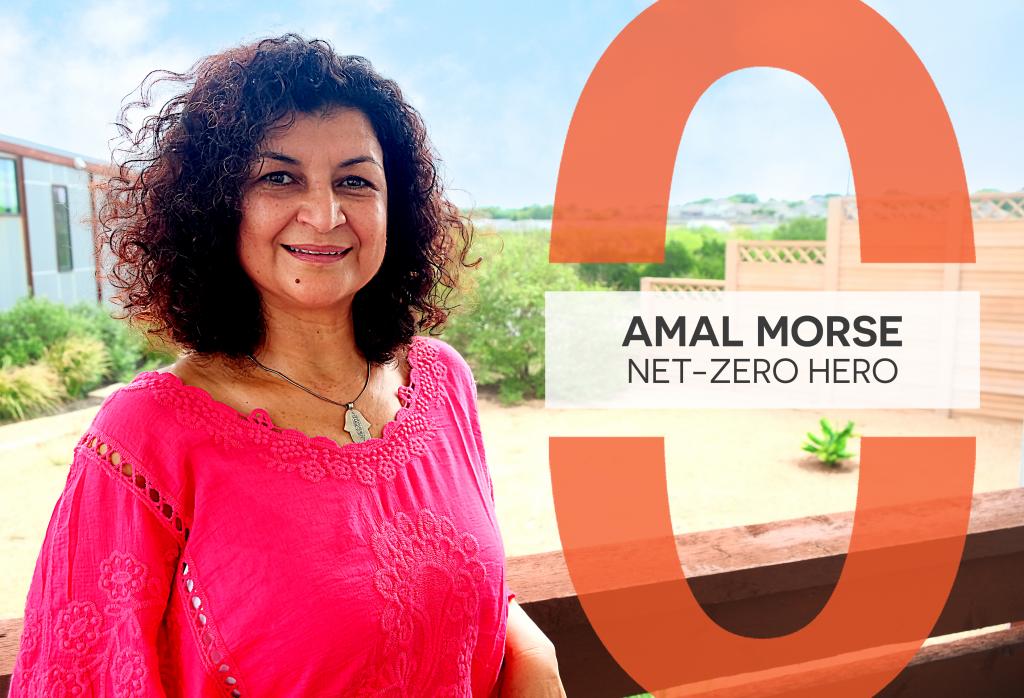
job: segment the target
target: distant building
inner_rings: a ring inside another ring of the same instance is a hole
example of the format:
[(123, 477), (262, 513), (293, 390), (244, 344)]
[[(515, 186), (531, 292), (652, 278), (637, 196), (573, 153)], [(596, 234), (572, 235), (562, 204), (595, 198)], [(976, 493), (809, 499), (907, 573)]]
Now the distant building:
[(101, 287), (97, 269), (97, 232), (93, 224), (95, 205), (90, 186), (93, 179), (104, 176), (106, 165), (75, 154), (0, 135), (0, 310), (8, 309), (24, 296), (38, 296), (69, 305), (83, 301), (98, 301), (101, 297)]

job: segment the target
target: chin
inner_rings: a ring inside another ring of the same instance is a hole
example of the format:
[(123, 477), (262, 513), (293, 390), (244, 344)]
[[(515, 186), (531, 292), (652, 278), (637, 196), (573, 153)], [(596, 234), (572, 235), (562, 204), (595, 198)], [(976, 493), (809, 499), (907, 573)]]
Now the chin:
[(320, 311), (348, 307), (354, 297), (354, 293), (344, 293), (335, 288), (329, 289), (318, 288), (298, 289), (292, 288), (282, 297), (289, 305), (301, 310)]

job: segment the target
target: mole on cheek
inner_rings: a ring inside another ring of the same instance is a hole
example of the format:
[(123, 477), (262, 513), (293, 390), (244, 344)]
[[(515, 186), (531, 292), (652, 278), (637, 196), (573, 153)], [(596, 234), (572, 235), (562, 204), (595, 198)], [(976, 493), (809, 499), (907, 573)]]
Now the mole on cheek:
[(296, 278), (295, 281), (296, 284), (299, 284), (300, 283), (300, 279), (298, 278)]

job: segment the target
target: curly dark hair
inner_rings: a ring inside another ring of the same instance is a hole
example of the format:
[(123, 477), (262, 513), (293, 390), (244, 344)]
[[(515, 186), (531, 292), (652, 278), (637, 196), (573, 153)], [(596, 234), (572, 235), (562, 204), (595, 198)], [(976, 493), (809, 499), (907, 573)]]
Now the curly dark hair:
[[(141, 83), (139, 99), (124, 106), (117, 125), (125, 145), (114, 152), (115, 174), (104, 186), (98, 223), (115, 259), (109, 278), (128, 319), (184, 350), (239, 358), (258, 349), (266, 336), (260, 295), (241, 266), (236, 250), (244, 188), (262, 142), (272, 127), (290, 124), (296, 114), (322, 112), (335, 107), (357, 108), (367, 116), (382, 147), (388, 192), (386, 255), (376, 276), (354, 296), (352, 311), (357, 347), (373, 363), (385, 363), (419, 331), (440, 329), (449, 316), (446, 300), (458, 286), (461, 269), (477, 265), (466, 261), (473, 236), (472, 224), (446, 197), (437, 172), (438, 158), (428, 140), (421, 114), (405, 101), (397, 84), (379, 75), (365, 57), (337, 54), (328, 42), (287, 34), (230, 49), (201, 60), (185, 73), (154, 71)], [(130, 111), (151, 106), (153, 87), (168, 82), (186, 87), (133, 131), (128, 124)]]

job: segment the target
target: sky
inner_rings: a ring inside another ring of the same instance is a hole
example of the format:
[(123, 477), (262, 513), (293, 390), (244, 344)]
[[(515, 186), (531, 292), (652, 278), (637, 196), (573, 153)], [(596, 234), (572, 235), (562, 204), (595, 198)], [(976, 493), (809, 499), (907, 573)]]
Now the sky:
[[(119, 107), (151, 69), (185, 70), (199, 58), (236, 44), (289, 31), (330, 40), (339, 52), (365, 55), (385, 75), (396, 80), (426, 121), (429, 134), (443, 161), (443, 175), (453, 199), (462, 207), (553, 203), (561, 151), (575, 104), (589, 74), (612, 39), (651, 2), (627, 0), (556, 0), (498, 3), (403, 0), (264, 2), (257, 0), (196, 1), (80, 0), (73, 2), (5, 2), (0, 23), (0, 133), (107, 161)], [(776, 69), (757, 68), (726, 75), (705, 92), (687, 123), (680, 146), (670, 199), (672, 204), (748, 191), (765, 198), (801, 199), (825, 192), (849, 193), (851, 185), (849, 162), (838, 125), (824, 98), (804, 78)], [(909, 42), (928, 69), (948, 109), (960, 146), (970, 189), (1024, 189), (1024, 41), (1024, 0), (868, 0)], [(610, 164), (609, 181), (629, 175), (630, 161), (627, 156)], [(622, 149), (628, 153), (628, 129), (624, 129)]]

